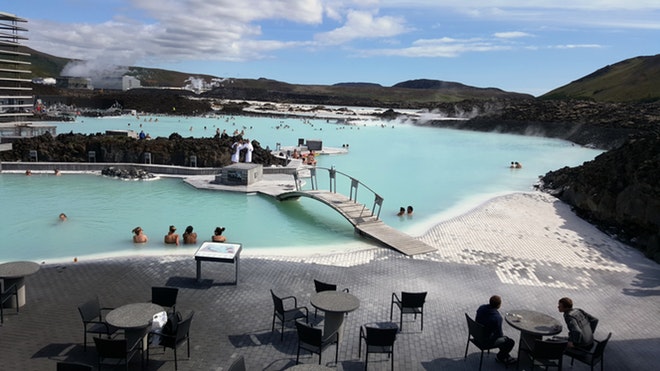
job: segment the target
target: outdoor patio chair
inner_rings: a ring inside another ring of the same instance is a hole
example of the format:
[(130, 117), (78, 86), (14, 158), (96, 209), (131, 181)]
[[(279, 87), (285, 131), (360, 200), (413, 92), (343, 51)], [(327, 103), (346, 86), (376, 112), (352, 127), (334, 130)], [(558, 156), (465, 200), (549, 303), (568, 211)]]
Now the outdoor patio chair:
[[(317, 293), (325, 291), (337, 291), (337, 285), (327, 283), (314, 279), (315, 290), (316, 292)], [(349, 288), (345, 288), (341, 291), (349, 293)], [(315, 308), (315, 319), (317, 316), (318, 309), (316, 308)]]
[(115, 308), (101, 307), (97, 296), (78, 306), (78, 310), (80, 314), (83, 323), (84, 337), (84, 351), (86, 351), (86, 342), (88, 333), (94, 334), (105, 335), (110, 338), (118, 329), (106, 323), (103, 319), (103, 311), (109, 311)]
[(228, 371), (246, 371), (246, 367), (244, 358), (243, 356), (239, 356), (238, 358), (234, 360), (227, 370)]
[[(294, 321), (300, 318), (305, 318), (305, 322), (308, 323), (308, 310), (306, 306), (297, 306), (297, 300), (294, 296), (278, 297), (272, 290), (270, 290), (274, 306), (272, 325), (272, 331), (274, 331), (275, 323), (276, 318), (280, 320), (282, 325), (281, 332), (281, 340), (283, 340), (284, 327), (286, 322)], [(285, 309), (285, 301), (291, 302), (291, 298), (293, 301), (293, 307), (289, 306), (289, 309)]]
[[(190, 358), (190, 335), (189, 335), (191, 323), (194, 315), (194, 311), (190, 311), (187, 315), (180, 320), (177, 325), (175, 330), (171, 333), (164, 331), (158, 334), (160, 339), (158, 345), (163, 347), (172, 349), (174, 353), (175, 367), (176, 371), (178, 368), (177, 348), (183, 343), (187, 343), (187, 357)], [(147, 348), (147, 364), (149, 360), (149, 348)]]
[(140, 339), (133, 344), (128, 344), (127, 339), (108, 339), (97, 337), (93, 337), (98, 354), (98, 370), (101, 370), (102, 364), (111, 364), (107, 361), (112, 361), (112, 366), (115, 367), (122, 364), (125, 365), (125, 369), (128, 370), (128, 366), (133, 357), (139, 353), (141, 356), (141, 364), (143, 369), (144, 364), (142, 354), (142, 341)]
[(58, 362), (57, 365), (56, 371), (93, 371), (93, 367), (90, 365), (72, 362)]
[(298, 347), (296, 361), (297, 365), (299, 362), (300, 350), (303, 349), (312, 353), (319, 354), (319, 365), (321, 364), (322, 352), (327, 348), (333, 344), (336, 344), (335, 361), (336, 365), (338, 358), (338, 335), (336, 332), (324, 340), (323, 337), (322, 329), (314, 327), (308, 324), (297, 321), (295, 323), (297, 329), (298, 339)]
[(0, 324), (4, 324), (4, 307), (5, 303), (9, 301), (12, 297), (15, 297), (16, 312), (19, 313), (19, 306), (18, 293), (17, 288), (15, 283), (10, 285), (6, 284), (6, 280), (0, 283)]
[(394, 345), (398, 329), (395, 324), (393, 327), (386, 328), (374, 327), (365, 325), (360, 327), (359, 340), (359, 357), (361, 357), (361, 348), (362, 340), (364, 340), (366, 349), (365, 364), (365, 370), (367, 369), (369, 356), (370, 353), (381, 353), (388, 354), (388, 356), (391, 360), (392, 371), (394, 367)]
[(590, 366), (591, 371), (593, 371), (595, 365), (597, 365), (600, 361), (601, 367), (601, 371), (603, 371), (604, 367), (604, 351), (607, 344), (611, 337), (612, 333), (610, 332), (607, 337), (603, 340), (599, 341), (595, 340), (596, 345), (590, 350), (582, 350), (574, 348), (568, 349), (564, 352), (567, 356), (571, 357), (571, 365), (573, 365), (574, 361), (577, 360)]
[(491, 349), (499, 348), (495, 345), (489, 340), (486, 328), (482, 325), (473, 320), (466, 312), (465, 315), (468, 326), (468, 338), (464, 358), (465, 360), (467, 357), (468, 349), (471, 342), (480, 349), (481, 353), (479, 366), (479, 370), (481, 370), (483, 361), (483, 355), (484, 351), (488, 351), (489, 354)]
[(152, 287), (151, 292), (151, 302), (155, 304), (159, 305), (163, 307), (171, 308), (171, 313), (176, 313), (176, 305), (178, 293), (179, 289), (172, 287)]
[(537, 366), (545, 368), (546, 370), (551, 367), (556, 368), (561, 371), (563, 363), (563, 356), (567, 345), (567, 341), (544, 341), (536, 338), (532, 349), (526, 352), (525, 351), (531, 361), (531, 371)]
[(402, 329), (403, 315), (406, 314), (413, 314), (415, 319), (418, 313), (421, 318), (421, 331), (423, 331), (423, 308), (427, 292), (412, 293), (410, 292), (402, 292), (400, 299), (396, 293), (392, 293), (392, 297), (390, 313), (390, 320), (392, 320), (393, 308), (396, 304), (400, 311), (400, 323), (399, 328)]

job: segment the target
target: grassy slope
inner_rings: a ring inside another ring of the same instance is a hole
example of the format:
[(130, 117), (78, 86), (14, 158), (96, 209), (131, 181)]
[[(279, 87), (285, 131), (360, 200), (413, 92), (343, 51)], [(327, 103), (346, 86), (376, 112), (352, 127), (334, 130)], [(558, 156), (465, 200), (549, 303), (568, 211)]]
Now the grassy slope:
[(651, 102), (660, 100), (660, 54), (656, 55), (632, 58), (603, 68), (591, 74), (552, 91), (540, 97), (551, 99), (586, 99), (607, 102)]

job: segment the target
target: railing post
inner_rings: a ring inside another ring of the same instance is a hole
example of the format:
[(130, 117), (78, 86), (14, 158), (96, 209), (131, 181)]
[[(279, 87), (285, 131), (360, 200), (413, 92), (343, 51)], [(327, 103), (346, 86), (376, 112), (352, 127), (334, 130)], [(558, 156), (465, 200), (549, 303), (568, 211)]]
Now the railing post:
[(336, 185), (336, 171), (333, 166), (330, 170), (329, 168), (330, 184), (330, 192), (336, 193), (337, 192)]
[(298, 172), (297, 171), (293, 173), (294, 180), (296, 191), (300, 191), (299, 180)]
[(379, 217), (381, 210), (382, 206), (383, 198), (377, 194), (375, 194), (374, 206), (372, 208), (372, 216), (377, 205), (378, 207), (378, 211), (376, 217), (376, 219), (379, 219)]
[[(350, 192), (349, 199), (355, 201), (353, 202), (357, 202), (357, 194), (358, 186), (360, 182), (356, 179), (351, 177), (351, 187)], [(353, 198), (353, 190), (355, 190), (355, 198)]]
[(317, 183), (316, 172), (316, 168), (310, 168), (310, 183), (311, 181), (312, 190), (317, 190)]

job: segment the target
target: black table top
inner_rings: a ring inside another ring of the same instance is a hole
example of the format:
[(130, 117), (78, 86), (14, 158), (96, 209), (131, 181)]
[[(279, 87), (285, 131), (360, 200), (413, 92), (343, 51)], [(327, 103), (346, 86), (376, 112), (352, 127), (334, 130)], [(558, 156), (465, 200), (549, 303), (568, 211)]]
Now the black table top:
[(505, 318), (506, 322), (513, 327), (523, 332), (534, 335), (541, 336), (549, 336), (559, 334), (562, 330), (562, 325), (558, 320), (546, 314), (530, 310), (512, 310), (506, 313)]
[(0, 278), (10, 279), (11, 278), (18, 278), (28, 276), (33, 274), (39, 271), (40, 267), (37, 263), (29, 261), (17, 261), (15, 262), (9, 262), (0, 264)]
[(318, 293), (317, 293), (310, 298), (311, 305), (318, 309), (328, 312), (332, 312), (345, 313), (353, 311), (359, 308), (360, 302), (354, 295), (341, 291), (323, 291)]
[(144, 328), (150, 325), (155, 314), (164, 310), (161, 306), (151, 303), (133, 303), (124, 305), (109, 312), (106, 317), (106, 322), (115, 327), (123, 329), (137, 329)]

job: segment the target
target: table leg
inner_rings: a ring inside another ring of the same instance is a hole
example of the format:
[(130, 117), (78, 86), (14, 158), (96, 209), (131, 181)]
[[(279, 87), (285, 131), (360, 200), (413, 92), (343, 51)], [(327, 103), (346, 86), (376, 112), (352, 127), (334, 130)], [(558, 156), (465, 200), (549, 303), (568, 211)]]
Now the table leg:
[(323, 337), (326, 338), (331, 336), (335, 333), (339, 334), (338, 335), (338, 342), (341, 343), (343, 336), (343, 325), (345, 313), (341, 312), (325, 312)]
[(236, 256), (235, 261), (235, 282), (236, 286), (238, 282), (239, 268), (239, 260), (240, 260), (238, 256)]
[[(522, 366), (521, 365), (521, 361), (523, 362), (522, 367), (526, 366), (526, 362), (528, 358), (527, 356), (533, 348), (536, 339), (542, 339), (542, 336), (535, 335), (524, 332), (521, 332), (520, 338), (518, 346), (518, 367)], [(524, 352), (525, 357), (521, 358)]]
[[(16, 286), (18, 298), (18, 304), (19, 308), (26, 304), (26, 294), (25, 281), (23, 277), (19, 278), (5, 279), (4, 282), (5, 287), (12, 286), (10, 285), (15, 284)], [(16, 300), (9, 300), (5, 305), (6, 308), (16, 308)]]
[(196, 279), (197, 283), (200, 283), (201, 281), (201, 265), (202, 261), (200, 260), (196, 260)]

